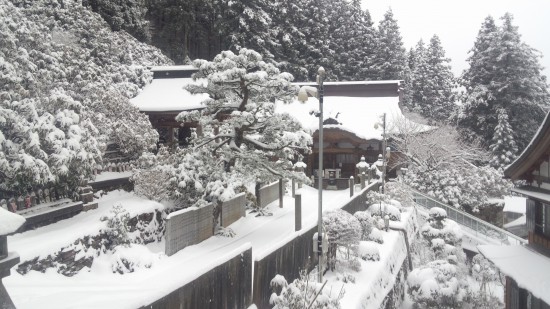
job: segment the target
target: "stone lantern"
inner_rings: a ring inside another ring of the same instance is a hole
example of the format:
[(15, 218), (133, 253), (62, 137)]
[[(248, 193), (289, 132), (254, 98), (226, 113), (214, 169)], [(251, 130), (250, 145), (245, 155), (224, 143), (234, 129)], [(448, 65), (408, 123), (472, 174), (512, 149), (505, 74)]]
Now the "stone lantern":
[(0, 207), (0, 308), (5, 309), (16, 309), (2, 282), (2, 279), (10, 275), (10, 269), (14, 266), (19, 263), (20, 259), (18, 254), (14, 252), (8, 252), (7, 240), (7, 236), (15, 232), (25, 223), (25, 219), (21, 216), (10, 212)]
[[(294, 170), (299, 173), (304, 173), (305, 170), (307, 166), (308, 165), (301, 161), (299, 161), (294, 164)], [(302, 187), (302, 183), (300, 180), (298, 183), (298, 188), (300, 188)], [(294, 178), (293, 181), (293, 186), (292, 186), (294, 189)]]
[[(365, 178), (369, 176), (369, 164), (365, 161), (365, 157), (363, 156), (362, 156), (359, 163), (356, 164), (356, 166), (361, 183), (361, 187), (364, 188), (365, 186)], [(370, 176), (369, 178), (369, 183), (370, 181)]]

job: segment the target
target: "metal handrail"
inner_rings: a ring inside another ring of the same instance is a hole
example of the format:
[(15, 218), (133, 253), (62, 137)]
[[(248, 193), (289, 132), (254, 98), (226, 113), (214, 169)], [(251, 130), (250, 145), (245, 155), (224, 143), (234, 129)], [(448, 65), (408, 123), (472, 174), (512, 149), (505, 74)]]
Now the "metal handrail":
[[(410, 188), (410, 189), (415, 195), (414, 199), (416, 203), (429, 209), (433, 207), (440, 207), (446, 210), (448, 214), (448, 218), (453, 219), (453, 215), (450, 214), (454, 212), (454, 220), (458, 223), (472, 229), (477, 233), (479, 232), (491, 238), (496, 239), (488, 234), (487, 230), (491, 230), (506, 237), (498, 238), (504, 244), (504, 238), (509, 242), (510, 238), (514, 240), (519, 244), (523, 245), (527, 244), (527, 240), (524, 239), (505, 230), (480, 219), (472, 215), (443, 203), (430, 196)], [(418, 203), (421, 201), (415, 197), (419, 196), (424, 199), (429, 200), (434, 204), (432, 205)], [(458, 219), (459, 215), (462, 216), (462, 224)], [(468, 218), (469, 222), (465, 222), (464, 218)], [(475, 222), (475, 227), (473, 223), (473, 222)], [(483, 228), (487, 229), (483, 230)]]

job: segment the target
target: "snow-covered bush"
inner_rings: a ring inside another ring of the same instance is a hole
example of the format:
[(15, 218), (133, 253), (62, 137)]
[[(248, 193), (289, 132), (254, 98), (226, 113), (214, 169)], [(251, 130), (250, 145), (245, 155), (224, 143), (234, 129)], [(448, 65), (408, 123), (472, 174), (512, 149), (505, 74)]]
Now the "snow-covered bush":
[(457, 247), (460, 247), (462, 242), (462, 232), (460, 226), (454, 221), (447, 218), (447, 215), (445, 210), (438, 207), (434, 207), (430, 209), (428, 220), (421, 229), (421, 234), (431, 247), (433, 239), (441, 239), (446, 244)]
[(412, 299), (419, 308), (462, 308), (462, 303), (467, 294), (467, 290), (465, 284), (460, 278), (457, 266), (452, 264), (445, 260), (435, 260), (423, 266), (415, 268), (409, 275), (408, 280), (409, 287), (408, 288)]
[[(338, 247), (342, 247), (347, 248), (348, 252), (358, 245), (361, 238), (362, 227), (358, 219), (357, 219), (352, 215), (342, 210), (338, 209), (337, 210), (329, 211), (323, 214), (323, 225), (327, 234), (329, 245), (327, 260), (328, 269), (333, 270), (335, 269), (337, 258), (337, 251)], [(349, 254), (347, 256), (349, 260)]]
[(136, 269), (143, 268), (150, 268), (153, 263), (153, 256), (148, 248), (142, 245), (132, 244), (126, 246), (119, 246), (115, 248), (111, 256), (111, 264), (112, 272), (122, 274), (134, 272)]
[(380, 259), (380, 255), (378, 245), (372, 242), (366, 241), (361, 241), (357, 249), (359, 257), (364, 260), (373, 261), (379, 261)]
[(279, 290), (280, 292), (274, 292), (269, 299), (273, 309), (301, 309), (305, 308), (320, 309), (341, 309), (340, 302), (345, 291), (324, 287), (321, 292), (322, 284), (318, 283), (314, 280), (310, 281), (306, 274), (302, 271), (299, 278), (288, 284), (285, 278), (279, 274), (269, 283), (274, 291)]
[(412, 194), (408, 186), (403, 183), (399, 181), (391, 181), (386, 183), (385, 187), (386, 193), (392, 201), (391, 201), (393, 205), (397, 204), (393, 201), (399, 201), (400, 204), (395, 206), (411, 207), (415, 205)]
[(390, 220), (393, 221), (400, 221), (401, 219), (401, 213), (398, 207), (397, 207), (393, 205), (389, 203), (391, 202), (385, 203), (384, 201), (381, 205), (380, 203), (370, 205), (370, 206), (367, 211), (369, 211), (372, 216), (376, 216), (377, 217), (382, 218), (386, 215), (388, 215)]
[(369, 212), (365, 211), (358, 211), (353, 215), (359, 222), (361, 226), (361, 240), (367, 240), (367, 238), (374, 226), (374, 217), (373, 219)]
[(372, 241), (382, 244), (384, 243), (383, 236), (383, 232), (379, 229), (375, 227), (374, 226), (366, 239), (368, 241)]
[(511, 182), (503, 178), (502, 173), (490, 167), (477, 167), (469, 165), (467, 166), (458, 166), (451, 168), (443, 168), (436, 170), (430, 170), (420, 167), (411, 167), (405, 178), (407, 183), (412, 187), (456, 208), (469, 210), (476, 212), (489, 203), (489, 198), (502, 198), (509, 190), (511, 186)]
[(120, 246), (126, 247), (130, 245), (130, 239), (128, 233), (129, 232), (128, 223), (130, 216), (127, 210), (119, 203), (116, 203), (111, 210), (112, 215), (106, 218), (107, 224), (107, 233), (111, 242), (113, 247)]

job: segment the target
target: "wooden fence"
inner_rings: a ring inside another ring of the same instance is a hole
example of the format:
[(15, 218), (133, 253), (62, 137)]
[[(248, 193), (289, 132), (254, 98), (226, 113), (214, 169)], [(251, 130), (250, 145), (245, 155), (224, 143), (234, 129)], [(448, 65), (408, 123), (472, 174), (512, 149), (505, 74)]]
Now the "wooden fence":
[[(240, 309), (246, 309), (251, 303), (252, 279), (252, 250), (249, 243), (247, 249), (241, 250), (234, 254), (226, 261), (205, 273), (201, 275), (197, 278), (151, 304), (143, 307), (149, 309)], [(176, 271), (173, 276), (178, 276)]]
[(258, 197), (257, 197), (259, 201), (259, 207), (262, 208), (266, 206), (279, 198), (279, 181), (276, 181), (272, 183), (262, 187), (259, 190)]
[(165, 248), (165, 253), (169, 256), (174, 254), (187, 246), (196, 244), (212, 236), (213, 226), (213, 221), (212, 216), (213, 208), (212, 204), (207, 204), (209, 205), (200, 208), (192, 207), (180, 210), (172, 213), (168, 215), (166, 223)]
[(230, 200), (222, 203), (221, 210), (221, 222), (220, 222), (223, 227), (227, 227), (242, 217), (246, 216), (246, 198), (244, 192), (237, 195)]

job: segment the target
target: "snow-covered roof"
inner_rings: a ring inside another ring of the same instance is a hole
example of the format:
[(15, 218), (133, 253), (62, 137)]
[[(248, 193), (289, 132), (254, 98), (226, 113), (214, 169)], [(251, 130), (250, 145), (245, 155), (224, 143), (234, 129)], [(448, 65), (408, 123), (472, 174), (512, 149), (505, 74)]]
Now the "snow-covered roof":
[(148, 85), (134, 98), (130, 100), (134, 105), (138, 107), (141, 112), (159, 112), (182, 111), (198, 109), (205, 107), (200, 103), (209, 97), (207, 94), (192, 94), (182, 88), (188, 84), (195, 83), (192, 78), (156, 78)]
[(550, 191), (527, 186), (522, 187), (518, 188), (513, 188), (512, 191), (532, 198), (547, 202), (550, 202)]
[(151, 71), (153, 72), (162, 71), (195, 71), (198, 69), (192, 65), (174, 65), (172, 66), (155, 66), (151, 67)]
[(504, 198), (504, 202), (505, 204), (503, 210), (505, 212), (512, 212), (516, 213), (525, 214), (526, 212), (526, 199), (525, 197), (513, 196), (505, 196)]
[(516, 179), (525, 179), (525, 174), (531, 170), (533, 165), (537, 164), (539, 158), (547, 155), (547, 152), (550, 147), (550, 112), (548, 112), (545, 118), (532, 139), (525, 149), (522, 152), (513, 162), (504, 169), (504, 175), (509, 178), (516, 180)]
[[(325, 96), (323, 102), (323, 109), (324, 119), (333, 118), (338, 114), (337, 120), (343, 124), (339, 125), (324, 125), (324, 129), (339, 129), (353, 133), (359, 137), (365, 139), (382, 139), (382, 126), (375, 129), (374, 124), (382, 122), (381, 117), (385, 112), (387, 121), (386, 128), (390, 131), (400, 122), (407, 121), (403, 115), (398, 105), (399, 101), (399, 96), (385, 97), (355, 97), (333, 96)], [(296, 100), (289, 104), (278, 103), (275, 110), (280, 113), (287, 113), (295, 117), (307, 131), (314, 132), (319, 128), (319, 119), (309, 112), (319, 110), (319, 104), (317, 98), (310, 98), (304, 104)], [(426, 130), (431, 127), (418, 125)]]
[(16, 231), (25, 223), (25, 219), (21, 216), (17, 214), (10, 212), (3, 208), (0, 208), (0, 236), (10, 234)]
[(481, 254), (491, 261), (501, 272), (515, 280), (519, 287), (528, 290), (536, 297), (542, 300), (550, 305), (550, 280), (548, 280), (548, 274), (550, 274), (550, 258), (547, 257), (524, 246), (509, 246), (487, 245), (477, 246)]

